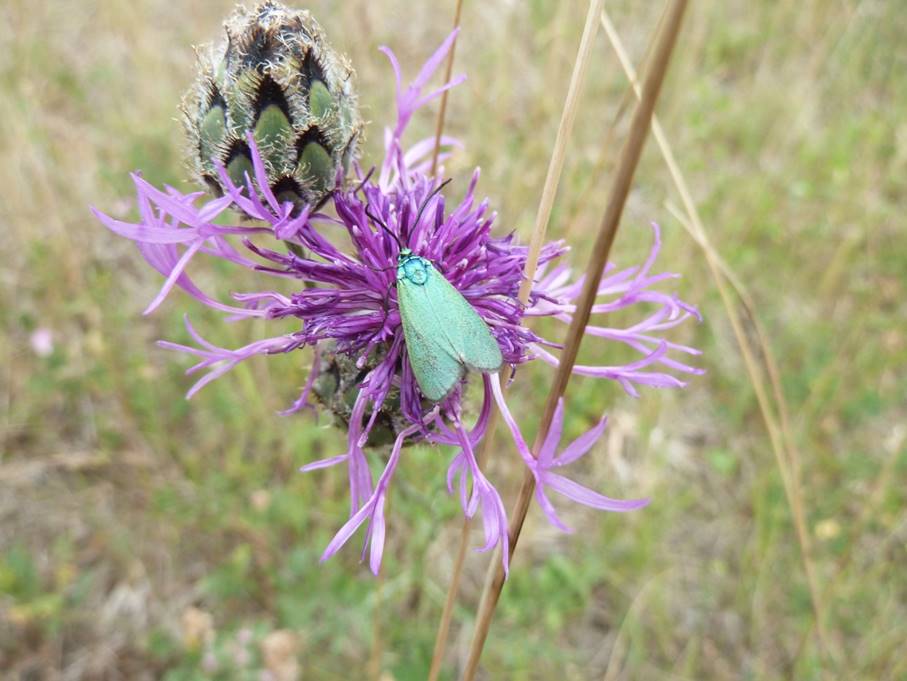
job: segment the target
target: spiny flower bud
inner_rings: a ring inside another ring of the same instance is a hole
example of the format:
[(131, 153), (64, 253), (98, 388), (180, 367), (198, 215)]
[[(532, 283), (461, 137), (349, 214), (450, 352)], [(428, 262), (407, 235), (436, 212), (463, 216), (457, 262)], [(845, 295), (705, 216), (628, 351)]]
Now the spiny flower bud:
[(199, 48), (199, 74), (195, 85), (185, 96), (182, 105), (191, 148), (190, 163), (195, 174), (216, 196), (225, 193), (214, 160), (223, 164), (233, 184), (245, 187), (245, 174), (254, 175), (247, 134), (252, 134), (265, 166), (270, 186), (280, 201), (320, 204), (334, 187), (339, 168), (345, 173), (356, 154), (362, 126), (352, 85), (353, 68), (327, 44), (321, 28), (307, 10), (291, 10), (276, 1), (268, 0), (250, 11), (239, 6), (225, 23), (226, 40), (217, 46), (209, 44)]
[[(317, 375), (312, 387), (314, 396), (342, 424), (348, 428), (365, 377), (380, 364), (386, 354), (382, 349), (372, 354), (364, 366), (358, 366), (353, 355), (337, 352), (336, 342), (328, 341), (320, 351), (318, 364), (315, 368)], [(393, 444), (398, 435), (411, 424), (403, 414), (399, 402), (399, 389), (392, 387), (387, 398), (379, 411), (368, 441), (368, 447), (385, 447)]]

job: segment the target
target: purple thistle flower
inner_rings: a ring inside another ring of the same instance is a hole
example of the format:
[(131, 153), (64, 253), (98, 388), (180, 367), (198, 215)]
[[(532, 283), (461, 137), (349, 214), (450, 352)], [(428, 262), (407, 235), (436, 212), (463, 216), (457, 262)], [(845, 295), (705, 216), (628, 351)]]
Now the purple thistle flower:
[[(195, 347), (161, 341), (160, 346), (194, 355), (200, 360), (188, 372), (206, 372), (189, 391), (189, 396), (251, 356), (289, 352), (309, 345), (314, 348), (313, 365), (301, 395), (284, 414), (308, 408), (313, 392), (348, 425), (347, 451), (303, 466), (304, 472), (346, 463), (350, 486), (351, 516), (324, 550), (322, 561), (337, 552), (364, 523), (371, 570), (378, 573), (385, 539), (384, 511), (387, 492), (406, 443), (420, 440), (456, 448), (447, 473), (448, 491), (458, 494), (465, 515), (482, 514), (486, 551), (501, 543), (507, 568), (507, 518), (500, 495), (478, 466), (474, 452), (485, 433), (493, 401), (500, 407), (520, 454), (537, 480), (537, 502), (553, 524), (566, 531), (546, 494), (550, 489), (581, 504), (604, 510), (625, 511), (645, 505), (647, 500), (617, 501), (603, 496), (553, 471), (584, 455), (604, 432), (605, 419), (555, 456), (563, 425), (562, 402), (538, 458), (534, 459), (504, 400), (498, 375), (483, 375), (483, 403), (474, 425), (464, 425), (462, 383), (438, 404), (424, 399), (409, 364), (396, 296), (395, 271), (401, 246), (430, 261), (487, 323), (507, 363), (514, 367), (537, 359), (556, 366), (558, 344), (540, 337), (524, 324), (535, 317), (550, 317), (569, 324), (583, 280), (571, 280), (568, 267), (552, 264), (568, 250), (562, 242), (548, 243), (541, 251), (539, 272), (525, 308), (517, 298), (529, 250), (511, 234), (494, 237), (488, 200), (475, 201), (479, 170), (474, 172), (463, 201), (449, 208), (441, 183), (427, 175), (434, 140), (422, 140), (405, 152), (401, 139), (414, 111), (462, 80), (462, 76), (425, 95), (422, 91), (452, 45), (455, 32), (443, 43), (408, 87), (403, 87), (400, 67), (391, 50), (381, 48), (391, 61), (397, 84), (397, 122), (385, 132), (386, 155), (377, 176), (357, 169), (358, 185), (333, 192), (333, 216), (279, 202), (269, 187), (266, 169), (251, 134), (248, 139), (255, 174), (238, 187), (222, 166), (215, 164), (226, 195), (197, 206), (201, 193), (184, 195), (171, 188), (161, 192), (134, 174), (140, 221), (134, 225), (94, 212), (109, 229), (136, 242), (144, 258), (167, 279), (145, 313), (152, 312), (175, 286), (233, 320), (254, 317), (288, 320), (287, 332), (233, 350), (208, 343), (185, 319)], [(573, 373), (617, 381), (629, 395), (638, 396), (637, 386), (682, 387), (686, 383), (675, 376), (702, 373), (676, 356), (700, 354), (698, 350), (664, 340), (660, 334), (699, 314), (694, 307), (656, 288), (678, 275), (650, 273), (660, 248), (659, 228), (653, 224), (654, 244), (644, 265), (620, 270), (608, 265), (593, 314), (602, 315), (629, 308), (643, 310), (643, 319), (626, 329), (590, 325), (585, 333), (625, 345), (639, 354), (638, 360), (619, 366), (577, 366)], [(269, 276), (297, 281), (297, 292), (287, 295), (271, 290), (233, 294), (235, 305), (216, 301), (196, 287), (186, 271), (190, 260), (198, 254), (220, 258)], [(391, 455), (377, 483), (372, 480), (366, 452), (380, 428), (390, 429)], [(339, 407), (318, 391), (322, 374), (336, 381)], [(238, 225), (214, 225), (214, 220), (230, 209), (240, 212), (246, 220)], [(445, 137), (443, 159), (457, 142)], [(242, 250), (230, 242), (240, 237)]]

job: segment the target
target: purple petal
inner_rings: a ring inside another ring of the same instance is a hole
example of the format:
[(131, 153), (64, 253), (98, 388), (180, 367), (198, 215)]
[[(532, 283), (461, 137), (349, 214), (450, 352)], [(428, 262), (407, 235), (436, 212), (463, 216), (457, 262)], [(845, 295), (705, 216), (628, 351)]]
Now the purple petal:
[(458, 26), (448, 35), (442, 43), (431, 56), (423, 65), (410, 87), (416, 89), (420, 89), (424, 87), (433, 74), (441, 64), (452, 46), (460, 31)]
[(163, 301), (172, 289), (188, 264), (192, 257), (196, 254), (204, 242), (199, 240), (190, 245), (176, 263), (159, 292), (156, 296), (143, 312), (145, 316), (154, 311)]
[(348, 453), (339, 455), (319, 460), (302, 466), (299, 470), (302, 472), (309, 472), (326, 468), (342, 463), (348, 459)]
[(607, 417), (603, 417), (596, 426), (580, 436), (564, 449), (558, 457), (553, 460), (553, 466), (562, 466), (567, 465), (575, 461), (587, 453), (592, 446), (597, 442), (604, 432), (607, 424)]
[(138, 193), (142, 194), (168, 214), (174, 217), (181, 222), (191, 227), (196, 227), (201, 223), (197, 211), (191, 206), (159, 190), (138, 175), (133, 172), (132, 177)]
[(413, 109), (421, 108), (441, 95), (452, 88), (465, 82), (467, 76), (460, 74), (447, 83), (428, 94), (416, 100), (413, 105)]
[(186, 243), (198, 238), (196, 230), (190, 228), (176, 229), (153, 227), (143, 224), (128, 223), (112, 218), (92, 207), (91, 211), (108, 229), (130, 240), (146, 243), (157, 244), (169, 244)]
[(650, 501), (648, 498), (631, 500), (618, 500), (607, 497), (585, 487), (563, 476), (550, 472), (546, 472), (543, 477), (544, 484), (561, 494), (581, 504), (597, 509), (618, 512), (624, 512), (634, 510), (648, 505)]
[(400, 90), (402, 83), (402, 74), (400, 64), (392, 50), (386, 46), (381, 46), (377, 49), (387, 57), (391, 64), (395, 78), (397, 90)]
[(490, 376), (493, 394), (501, 414), (510, 431), (517, 449), (519, 453), (527, 464), (533, 469), (536, 464), (535, 460), (529, 447), (526, 443), (521, 433), (518, 425), (514, 419), (504, 399), (500, 383), (500, 378), (496, 373)]
[(550, 466), (552, 462), (558, 445), (562, 436), (564, 416), (564, 399), (559, 397), (556, 407), (548, 432), (538, 456), (538, 462), (541, 467), (546, 468)]
[(385, 501), (385, 496), (381, 494), (376, 503), (375, 510), (370, 528), (371, 533), (370, 542), (370, 569), (376, 576), (379, 571), (382, 559), (385, 540), (385, 533), (386, 529), (384, 513)]
[(266, 170), (255, 140), (252, 131), (247, 131), (246, 135), (251, 154), (256, 183), (258, 187), (268, 202), (271, 208), (276, 214), (280, 212), (281, 207), (270, 187)]
[(335, 554), (349, 539), (352, 535), (363, 523), (373, 510), (371, 503), (367, 503), (360, 508), (340, 529), (326, 547), (319, 561), (323, 562)]
[(551, 524), (565, 533), (573, 533), (573, 529), (563, 523), (558, 516), (551, 502), (545, 493), (544, 485), (536, 485), (535, 495), (537, 502)]

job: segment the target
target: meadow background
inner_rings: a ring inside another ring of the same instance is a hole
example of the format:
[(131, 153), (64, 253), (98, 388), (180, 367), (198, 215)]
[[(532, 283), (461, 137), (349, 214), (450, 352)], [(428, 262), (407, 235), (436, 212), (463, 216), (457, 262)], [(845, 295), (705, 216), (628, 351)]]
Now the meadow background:
[[(665, 244), (658, 268), (684, 273), (677, 290), (704, 313), (704, 323), (679, 329), (671, 338), (702, 348), (705, 373), (682, 391), (647, 391), (635, 401), (615, 387), (578, 379), (569, 388), (569, 433), (583, 431), (605, 410), (611, 419), (606, 441), (587, 461), (577, 478), (614, 496), (651, 495), (652, 506), (625, 516), (560, 505), (577, 535), (560, 535), (532, 509), (483, 657), (484, 679), (906, 679), (907, 675), (907, 254), (903, 238), (907, 172), (907, 14), (900, 3), (868, 0), (703, 1), (692, 3), (658, 110), (714, 246), (750, 292), (777, 357), (793, 440), (802, 458), (803, 503), (829, 647), (821, 647), (788, 502), (750, 381), (702, 251), (667, 208), (680, 202), (656, 146), (649, 140), (611, 257), (618, 264), (634, 263), (647, 252), (652, 219), (663, 225)], [(216, 37), (230, 0), (5, 0), (0, 6), (0, 643), (0, 677), (14, 679), (268, 679), (373, 679), (405, 681), (425, 678), (460, 526), (457, 505), (444, 491), (444, 454), (421, 446), (408, 451), (395, 485), (381, 588), (351, 547), (323, 566), (316, 559), (348, 511), (344, 470), (298, 474), (300, 464), (344, 450), (342, 432), (307, 415), (279, 418), (305, 378), (308, 354), (252, 360), (186, 402), (188, 360), (155, 347), (157, 338), (184, 340), (183, 313), (215, 343), (234, 347), (266, 333), (267, 321), (228, 326), (180, 292), (148, 319), (140, 313), (162, 282), (133, 247), (92, 220), (88, 206), (131, 217), (129, 170), (186, 189), (177, 101), (194, 76), (193, 45)], [(586, 9), (586, 2), (465, 2), (455, 70), (470, 76), (451, 96), (447, 130), (467, 145), (446, 169), (461, 193), (473, 165), (484, 169), (480, 189), (499, 211), (498, 228), (529, 235)], [(450, 28), (453, 2), (308, 1), (333, 43), (354, 61), (369, 131), (364, 160), (379, 158), (381, 126), (393, 119), (391, 71), (376, 47), (390, 44), (411, 77)], [(633, 102), (606, 35), (599, 33), (549, 233), (571, 240), (574, 266), (583, 268)], [(466, 649), (487, 557), (469, 556), (443, 678), (453, 679)], [(662, 4), (616, 0), (606, 4), (636, 65), (642, 62)], [(524, 423), (531, 424), (552, 373), (542, 368), (523, 372), (511, 397)], [(192, 274), (221, 297), (253, 285), (254, 277), (197, 260)], [(522, 471), (511, 446), (502, 437), (491, 468), (509, 506)], [(620, 359), (608, 344), (587, 342), (582, 355), (605, 364)], [(410, 141), (433, 132), (435, 109), (416, 117)]]

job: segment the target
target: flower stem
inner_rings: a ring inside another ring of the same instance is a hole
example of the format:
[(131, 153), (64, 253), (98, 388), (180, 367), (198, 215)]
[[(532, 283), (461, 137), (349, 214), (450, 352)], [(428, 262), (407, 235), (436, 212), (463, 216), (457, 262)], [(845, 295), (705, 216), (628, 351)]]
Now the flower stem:
[[(524, 276), (519, 293), (519, 300), (525, 306), (528, 302), (537, 267), (541, 247), (545, 240), (551, 212), (561, 176), (568, 143), (571, 137), (582, 85), (591, 59), (593, 45), (598, 26), (598, 18), (604, 7), (604, 0), (590, 0), (589, 6), (554, 144), (538, 209), (524, 271)], [(428, 681), (437, 681), (446, 645), (453, 608), (457, 598), (471, 527), (471, 519), (465, 518), (461, 532), (458, 549), (441, 619), (438, 628)], [(488, 449), (493, 438), (498, 421), (498, 412), (494, 411), (477, 453), (477, 462), (480, 468), (484, 468)], [(435, 157), (438, 151), (446, 99), (442, 99), (441, 110), (436, 134)], [(505, 391), (510, 375), (509, 367), (502, 371), (502, 384)], [(459, 25), (460, 5), (458, 1), (455, 24)], [(448, 63), (447, 81), (450, 79), (451, 59)]]
[[(440, 151), (442, 134), (445, 122), (449, 90), (445, 90), (441, 96), (435, 134), (435, 141), (430, 172), (430, 176), (434, 177), (437, 172), (438, 160)], [(448, 53), (443, 83), (448, 83), (451, 81), (456, 45), (456, 37)], [(453, 25), (454, 31), (459, 27), (463, 0), (457, 0), (455, 10)]]
[[(603, 218), (586, 273), (582, 293), (569, 329), (558, 368), (547, 399), (540, 428), (533, 449), (535, 454), (547, 435), (558, 401), (564, 393), (572, 372), (605, 265), (608, 259), (627, 197), (650, 125), (654, 109), (680, 28), (688, 0), (671, 0), (664, 26), (657, 40), (650, 67), (645, 79), (642, 95), (633, 115), (628, 138), (622, 150)], [(474, 679), (495, 608), (504, 584), (505, 575), (501, 561), (493, 557), (489, 567), (489, 578), (477, 614), (475, 630), (462, 680), (469, 681)], [(527, 469), (511, 518), (509, 534), (510, 554), (514, 553), (535, 486), (534, 476)]]

